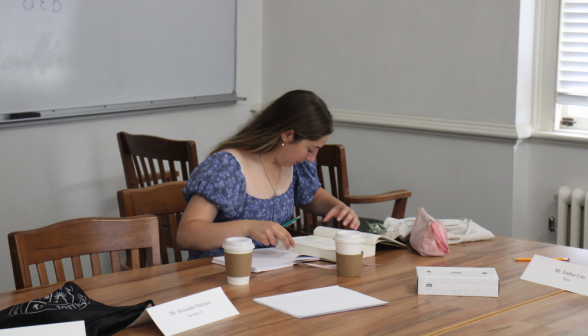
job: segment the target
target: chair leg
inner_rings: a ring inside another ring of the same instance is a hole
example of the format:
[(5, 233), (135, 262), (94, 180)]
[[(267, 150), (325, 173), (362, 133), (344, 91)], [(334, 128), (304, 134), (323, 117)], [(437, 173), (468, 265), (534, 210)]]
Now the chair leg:
[(391, 216), (392, 217), (397, 219), (401, 219), (405, 217), (405, 212), (407, 201), (408, 198), (404, 198), (400, 199), (397, 199), (394, 204), (393, 210)]

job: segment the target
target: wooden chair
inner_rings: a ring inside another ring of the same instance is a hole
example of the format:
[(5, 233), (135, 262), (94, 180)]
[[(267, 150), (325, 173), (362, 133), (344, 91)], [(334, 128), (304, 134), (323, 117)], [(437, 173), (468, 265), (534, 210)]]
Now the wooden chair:
[[(198, 164), (196, 146), (194, 141), (179, 141), (146, 135), (134, 135), (123, 132), (119, 132), (117, 135), (127, 187), (130, 189), (155, 185), (161, 182), (177, 181), (180, 170), (182, 174), (181, 180), (187, 181), (192, 171)], [(165, 161), (167, 161), (167, 167), (165, 167)], [(179, 164), (179, 170), (175, 167)]]
[[(343, 145), (333, 144), (322, 146), (317, 155), (317, 170), (318, 176), (323, 188), (327, 189), (325, 184), (325, 180), (323, 174), (323, 167), (327, 167), (331, 194), (349, 206), (352, 204), (366, 204), (383, 202), (395, 200), (391, 215), (393, 218), (404, 218), (405, 211), (408, 197), (412, 195), (411, 191), (403, 189), (383, 193), (375, 195), (349, 195), (349, 188), (346, 163), (345, 149)], [(294, 224), (287, 228), (293, 236), (304, 235), (310, 235), (319, 223), (317, 217), (296, 208), (296, 216), (301, 215), (301, 218)], [(332, 220), (332, 226), (338, 228), (345, 228), (338, 221)]]
[(62, 259), (71, 258), (72, 265), (75, 279), (84, 278), (80, 256), (89, 254), (93, 276), (102, 274), (99, 253), (110, 252), (112, 272), (120, 272), (121, 268), (119, 256), (119, 250), (132, 249), (132, 260), (131, 264), (133, 269), (139, 268), (139, 249), (151, 248), (153, 265), (161, 265), (157, 218), (153, 216), (140, 216), (131, 218), (83, 218), (64, 221), (40, 228), (26, 231), (12, 232), (8, 236), (16, 289), (32, 287), (32, 282), (29, 265), (36, 264), (41, 286), (49, 284), (45, 261), (53, 261), (57, 282), (62, 282), (66, 281)]
[[(182, 261), (181, 252), (176, 242), (177, 227), (187, 204), (183, 197), (182, 191), (187, 183), (183, 181), (176, 181), (157, 185), (139, 189), (127, 189), (118, 191), (117, 195), (121, 217), (134, 216), (149, 214), (157, 216), (159, 223), (160, 251), (162, 262), (165, 264), (169, 263), (167, 247), (172, 247), (174, 251), (174, 258), (175, 262)], [(168, 226), (169, 231), (164, 228), (164, 221)]]
[[(181, 180), (187, 181), (192, 171), (198, 164), (196, 146), (194, 141), (177, 141), (149, 135), (134, 135), (123, 132), (118, 132), (117, 136), (127, 188), (131, 189), (147, 187), (161, 183), (177, 181), (181, 170)], [(165, 218), (159, 221), (162, 226), (160, 233), (162, 242), (171, 242), (174, 235), (171, 231)], [(162, 245), (161, 249), (166, 253), (161, 255), (165, 263), (167, 263), (167, 247), (174, 247), (170, 245)], [(142, 266), (145, 260), (142, 256)], [(168, 168), (164, 166), (166, 160)]]

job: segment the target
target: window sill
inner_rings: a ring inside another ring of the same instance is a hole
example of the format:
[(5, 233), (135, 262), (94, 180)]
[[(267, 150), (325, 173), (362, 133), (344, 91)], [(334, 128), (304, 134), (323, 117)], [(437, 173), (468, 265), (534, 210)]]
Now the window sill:
[(531, 142), (535, 142), (551, 144), (560, 145), (573, 146), (588, 147), (588, 134), (580, 134), (559, 132), (533, 131), (530, 138)]

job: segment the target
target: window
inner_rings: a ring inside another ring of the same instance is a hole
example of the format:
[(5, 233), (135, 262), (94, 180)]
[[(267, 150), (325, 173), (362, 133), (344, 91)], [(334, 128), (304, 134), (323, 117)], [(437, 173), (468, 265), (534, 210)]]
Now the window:
[(558, 52), (555, 106), (555, 130), (586, 133), (588, 129), (588, 1), (562, 0), (561, 4), (559, 20)]

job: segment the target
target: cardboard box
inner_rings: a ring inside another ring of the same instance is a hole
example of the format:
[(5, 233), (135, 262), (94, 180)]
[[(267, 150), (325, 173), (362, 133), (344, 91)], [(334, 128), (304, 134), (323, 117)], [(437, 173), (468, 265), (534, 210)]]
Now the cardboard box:
[(458, 267), (416, 267), (417, 275), (417, 291), (419, 295), (442, 295), (465, 296), (474, 296), (499, 297), (499, 278), (494, 268)]

